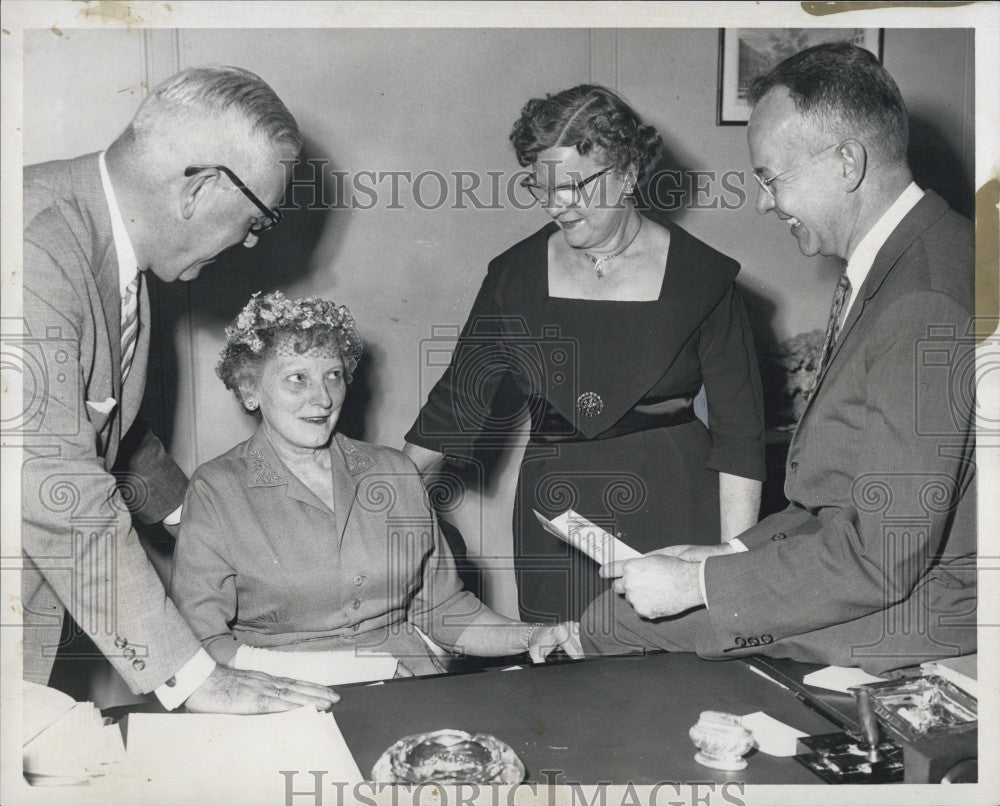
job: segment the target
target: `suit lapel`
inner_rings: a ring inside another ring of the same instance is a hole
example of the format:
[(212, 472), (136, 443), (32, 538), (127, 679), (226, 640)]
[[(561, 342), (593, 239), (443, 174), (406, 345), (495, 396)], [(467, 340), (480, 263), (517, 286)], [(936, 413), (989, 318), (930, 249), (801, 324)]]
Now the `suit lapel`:
[(947, 204), (932, 191), (926, 191), (924, 196), (904, 218), (892, 233), (877, 254), (872, 266), (844, 323), (823, 373), (818, 379), (812, 396), (803, 415), (804, 419), (820, 387), (834, 362), (849, 341), (850, 333), (864, 311), (868, 303), (879, 291), (892, 268), (914, 241), (949, 210)]
[(88, 230), (93, 237), (89, 262), (99, 294), (103, 322), (96, 322), (96, 330), (100, 333), (102, 323), (110, 357), (109, 376), (97, 376), (91, 382), (97, 389), (104, 385), (110, 386), (112, 397), (117, 401), (118, 411), (113, 413), (104, 452), (106, 466), (111, 467), (115, 461), (121, 436), (128, 429), (123, 423), (121, 367), (121, 303), (118, 262), (113, 240), (110, 212), (101, 180), (97, 153), (71, 161), (71, 170), (73, 194)]
[(867, 302), (878, 292), (892, 268), (914, 241), (948, 211), (948, 205), (932, 191), (926, 191), (924, 196), (903, 219), (879, 251), (868, 275), (859, 292), (859, 296), (845, 321), (831, 357), (831, 361), (836, 357), (845, 342), (850, 331), (861, 315)]

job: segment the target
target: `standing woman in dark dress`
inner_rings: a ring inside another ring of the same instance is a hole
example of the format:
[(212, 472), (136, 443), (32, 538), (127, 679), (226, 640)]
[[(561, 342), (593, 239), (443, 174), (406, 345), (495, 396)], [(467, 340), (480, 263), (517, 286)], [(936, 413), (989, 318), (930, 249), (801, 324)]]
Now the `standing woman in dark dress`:
[[(660, 138), (615, 92), (586, 84), (526, 103), (510, 135), (519, 163), (532, 171), (523, 183), (553, 221), (493, 260), (448, 367), (406, 437), (406, 451), (424, 473), (445, 456), (469, 456), (483, 434), (512, 427), (507, 389), (513, 388), (531, 413), (531, 435), (520, 470), (513, 523), (516, 574), (522, 617), (540, 621), (575, 619), (607, 585), (591, 560), (541, 529), (531, 510), (553, 518), (570, 507), (644, 553), (679, 543), (712, 544), (732, 538), (756, 522), (764, 470), (762, 393), (746, 310), (734, 283), (739, 265), (673, 224), (660, 224), (636, 210), (632, 195), (659, 148)], [(707, 397), (708, 429), (694, 415), (693, 401), (703, 384)]]

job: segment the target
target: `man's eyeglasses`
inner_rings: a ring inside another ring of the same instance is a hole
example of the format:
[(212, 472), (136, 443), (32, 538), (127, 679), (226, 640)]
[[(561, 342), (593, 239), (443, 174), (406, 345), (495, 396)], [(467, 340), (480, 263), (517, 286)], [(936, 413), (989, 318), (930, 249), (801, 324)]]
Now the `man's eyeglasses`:
[(263, 213), (263, 217), (255, 219), (248, 228), (251, 234), (257, 235), (281, 222), (283, 218), (280, 208), (270, 209), (258, 198), (232, 170), (223, 165), (210, 165), (208, 166), (190, 166), (185, 169), (184, 175), (189, 177), (205, 170), (217, 170), (225, 174), (242, 193)]
[(794, 166), (773, 176), (766, 178), (760, 176), (756, 171), (752, 174), (760, 186), (773, 200), (775, 196), (771, 186), (779, 180), (787, 178), (789, 175), (813, 162), (831, 150), (840, 147), (843, 143), (835, 143)]
[(549, 206), (553, 205), (556, 193), (570, 194), (571, 204), (576, 203), (580, 200), (583, 188), (601, 176), (611, 171), (613, 167), (608, 167), (579, 181), (574, 181), (551, 187), (538, 184), (531, 178), (527, 177), (521, 181), (521, 185), (528, 190), (540, 202)]

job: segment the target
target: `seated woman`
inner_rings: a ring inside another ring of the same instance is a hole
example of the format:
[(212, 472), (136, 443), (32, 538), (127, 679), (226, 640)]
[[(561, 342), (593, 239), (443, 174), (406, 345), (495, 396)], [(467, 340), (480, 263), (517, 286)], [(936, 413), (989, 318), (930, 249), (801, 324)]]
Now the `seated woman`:
[(411, 462), (398, 451), (344, 437), (334, 431), (352, 373), (363, 347), (349, 309), (321, 299), (290, 300), (278, 291), (263, 297), (255, 295), (230, 327), (218, 374), (249, 412), (259, 412), (260, 424), (251, 438), (196, 470), (187, 493), (171, 582), (171, 596), (211, 656), (220, 663), (330, 685), (364, 679), (442, 671), (423, 635), (447, 650), (481, 656), (504, 656), (527, 652), (538, 662), (557, 646), (581, 657), (576, 624), (541, 625), (518, 622), (494, 612), (461, 586), (450, 552), (427, 505), (421, 479)]

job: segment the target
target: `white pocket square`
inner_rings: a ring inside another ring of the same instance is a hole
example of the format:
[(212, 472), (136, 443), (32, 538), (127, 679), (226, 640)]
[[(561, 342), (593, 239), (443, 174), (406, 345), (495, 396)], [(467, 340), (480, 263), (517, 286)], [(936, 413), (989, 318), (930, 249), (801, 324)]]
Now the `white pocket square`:
[(108, 397), (106, 400), (98, 402), (90, 401), (86, 401), (87, 406), (96, 412), (105, 416), (109, 414), (117, 404), (116, 398)]

